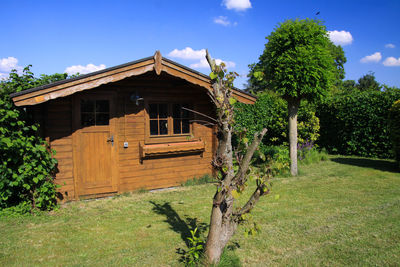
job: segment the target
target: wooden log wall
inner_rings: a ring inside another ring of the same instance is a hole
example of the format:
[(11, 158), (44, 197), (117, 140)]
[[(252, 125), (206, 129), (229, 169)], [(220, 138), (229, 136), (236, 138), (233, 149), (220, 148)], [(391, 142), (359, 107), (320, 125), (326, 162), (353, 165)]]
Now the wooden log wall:
[[(202, 139), (205, 143), (205, 152), (186, 155), (178, 155), (144, 159), (141, 163), (139, 155), (139, 142), (145, 142), (146, 121), (145, 116), (144, 101), (150, 101), (154, 99), (165, 99), (172, 103), (177, 103), (181, 102), (192, 104), (196, 110), (212, 116), (213, 112), (213, 107), (204, 89), (190, 84), (178, 79), (167, 78), (166, 76), (160, 75), (161, 76), (141, 77), (135, 78), (123, 81), (112, 86), (119, 91), (118, 95), (119, 119), (118, 135), (119, 145), (120, 185), (119, 189), (121, 192), (137, 190), (142, 188), (151, 189), (175, 186), (188, 179), (195, 177), (199, 177), (205, 174), (212, 174), (211, 162), (213, 153), (213, 128), (210, 126), (205, 126), (199, 123), (193, 123), (193, 139)], [(133, 102), (129, 100), (130, 94), (137, 92), (145, 99), (138, 106)], [(129, 148), (123, 148), (124, 142), (128, 142)]]
[(73, 170), (72, 131), (72, 97), (67, 97), (63, 98), (60, 98), (45, 104), (45, 113), (43, 117), (44, 129), (44, 134), (50, 143), (50, 147), (56, 151), (55, 157), (58, 161), (56, 178), (55, 180), (56, 184), (60, 185), (59, 192), (63, 194), (64, 200), (74, 199), (75, 197)]
[[(143, 100), (138, 107), (135, 102), (130, 101), (130, 94), (137, 92), (147, 101), (158, 98), (162, 98), (173, 103), (183, 102), (193, 104), (194, 109), (209, 115), (214, 115), (213, 106), (208, 97), (204, 88), (200, 87), (162, 73), (159, 77), (151, 73), (127, 79), (115, 83), (101, 86), (97, 89), (89, 90), (112, 90), (117, 92), (117, 133), (119, 160), (117, 168), (119, 172), (118, 191), (123, 192), (132, 191), (144, 188), (149, 189), (161, 188), (179, 185), (182, 181), (207, 174), (212, 174), (211, 162), (215, 143), (212, 126), (206, 126), (201, 123), (193, 123), (193, 138), (205, 141), (205, 152), (197, 153), (151, 158), (141, 160), (139, 154), (139, 142), (145, 142), (145, 107)], [(63, 195), (65, 200), (77, 199), (74, 188), (74, 184), (72, 128), (72, 110), (73, 96), (69, 96), (50, 101), (40, 106), (44, 111), (44, 134), (50, 142), (51, 148), (56, 150), (56, 158), (58, 162), (58, 172), (56, 176), (56, 183), (62, 186), (59, 190)], [(204, 118), (196, 115), (196, 119), (204, 120)], [(128, 142), (128, 148), (124, 148), (124, 142)]]

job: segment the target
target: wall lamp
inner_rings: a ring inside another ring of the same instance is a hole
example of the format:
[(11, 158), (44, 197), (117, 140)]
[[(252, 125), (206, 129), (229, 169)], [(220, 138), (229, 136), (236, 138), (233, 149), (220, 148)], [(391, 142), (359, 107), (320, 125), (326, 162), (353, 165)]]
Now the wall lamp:
[(134, 92), (136, 93), (132, 93), (130, 96), (130, 99), (131, 101), (136, 103), (137, 106), (139, 106), (139, 101), (143, 100), (143, 96), (142, 98), (138, 93), (139, 92)]

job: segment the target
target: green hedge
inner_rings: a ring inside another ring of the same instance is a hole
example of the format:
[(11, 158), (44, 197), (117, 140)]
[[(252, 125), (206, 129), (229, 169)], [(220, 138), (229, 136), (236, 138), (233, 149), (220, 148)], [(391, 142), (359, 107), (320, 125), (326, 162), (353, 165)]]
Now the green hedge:
[(389, 128), (391, 140), (392, 140), (393, 148), (397, 162), (399, 163), (399, 168), (400, 166), (400, 100), (397, 100), (392, 106), (389, 111)]
[[(244, 128), (247, 130), (246, 136), (251, 140), (253, 139), (254, 132), (259, 131), (266, 126), (268, 130), (263, 140), (261, 147), (264, 153), (267, 152), (267, 147), (274, 146), (287, 145), (288, 143), (287, 133), (288, 129), (288, 121), (287, 102), (270, 92), (265, 92), (258, 95), (258, 99), (254, 105), (248, 105), (241, 103), (237, 103), (235, 106), (235, 128), (239, 131)], [(306, 101), (302, 101), (299, 109), (298, 118), (298, 143), (301, 144), (307, 142), (315, 142), (319, 136), (319, 120), (315, 114), (314, 107)]]
[(378, 91), (356, 92), (336, 95), (328, 99), (317, 107), (317, 115), (320, 119), (320, 138), (318, 143), (321, 147), (325, 147), (329, 153), (336, 153), (346, 155), (356, 155), (369, 157), (388, 158), (393, 158), (392, 146), (389, 138), (388, 127), (388, 111), (394, 101), (400, 98), (400, 89), (391, 88), (387, 88), (384, 92)]

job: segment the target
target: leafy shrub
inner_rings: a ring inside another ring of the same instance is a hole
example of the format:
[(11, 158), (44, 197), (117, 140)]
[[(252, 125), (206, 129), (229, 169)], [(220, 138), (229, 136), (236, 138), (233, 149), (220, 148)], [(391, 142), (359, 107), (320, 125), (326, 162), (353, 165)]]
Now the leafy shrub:
[(270, 146), (265, 149), (265, 153), (267, 160), (273, 176), (279, 175), (283, 175), (289, 173), (290, 169), (290, 159), (288, 147), (282, 146)]
[[(290, 161), (289, 150), (287, 146), (271, 146), (266, 149), (266, 153), (267, 161), (271, 170), (273, 175), (275, 176), (277, 175), (284, 176), (290, 173)], [(314, 142), (307, 142), (298, 145), (298, 157), (300, 164), (308, 165), (309, 164), (329, 160), (328, 154), (325, 149), (320, 150), (315, 147)]]
[(388, 129), (388, 111), (393, 102), (400, 98), (400, 90), (393, 88), (386, 88), (386, 91), (370, 91), (360, 92), (356, 91), (349, 93), (336, 95), (330, 98), (319, 106), (317, 110), (317, 115), (320, 119), (321, 128), (320, 131), (321, 136), (318, 143), (321, 147), (325, 147), (329, 153), (336, 153), (346, 155), (356, 155), (368, 157), (392, 158), (392, 146), (389, 138)]
[(313, 163), (317, 163), (321, 161), (325, 161), (329, 160), (328, 154), (325, 149), (319, 150), (315, 147), (312, 147), (312, 148), (303, 152), (303, 157), (300, 161), (300, 164), (308, 165)]
[[(260, 147), (265, 154), (269, 146), (273, 146), (288, 145), (288, 139), (287, 135), (288, 127), (288, 118), (287, 103), (283, 100), (271, 92), (263, 92), (258, 95), (258, 99), (254, 105), (248, 105), (241, 103), (236, 103), (235, 120), (235, 128), (238, 130), (245, 128), (247, 133), (246, 137), (252, 141), (254, 133), (266, 127), (268, 130)], [(319, 120), (315, 114), (315, 108), (306, 101), (302, 101), (298, 114), (298, 142), (301, 143), (307, 140), (315, 142), (319, 136)]]
[(395, 154), (395, 157), (400, 166), (400, 100), (397, 100), (392, 106), (389, 111), (388, 122), (389, 120), (389, 128), (391, 140), (393, 145), (393, 149)]
[(56, 187), (53, 181), (53, 177), (56, 166), (56, 159), (52, 158), (53, 152), (49, 151), (48, 146), (43, 139), (38, 136), (38, 125), (29, 123), (30, 119), (27, 113), (24, 109), (19, 109), (15, 107), (9, 95), (12, 93), (27, 89), (36, 86), (54, 81), (58, 79), (66, 78), (66, 74), (57, 74), (53, 76), (42, 75), (41, 78), (35, 78), (27, 66), (24, 70), (22, 75), (18, 75), (14, 70), (10, 75), (9, 79), (0, 83), (0, 154), (2, 161), (0, 165), (0, 209), (4, 211), (3, 214), (8, 212), (15, 213), (25, 213), (34, 209), (47, 210), (54, 208), (56, 204)]

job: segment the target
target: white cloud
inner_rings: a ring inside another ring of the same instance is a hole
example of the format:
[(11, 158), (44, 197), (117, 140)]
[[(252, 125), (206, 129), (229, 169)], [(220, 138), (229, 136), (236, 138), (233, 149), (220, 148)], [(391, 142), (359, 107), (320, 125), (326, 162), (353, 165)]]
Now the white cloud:
[(395, 48), (395, 45), (390, 43), (388, 44), (387, 45), (386, 43), (385, 48)]
[(368, 55), (364, 57), (359, 61), (362, 63), (366, 63), (375, 62), (375, 63), (379, 62), (382, 58), (382, 56), (380, 52), (375, 52), (374, 54), (370, 55)]
[[(192, 68), (209, 68), (209, 65), (205, 57), (206, 55), (206, 49), (194, 50), (190, 47), (187, 47), (181, 50), (175, 49), (168, 54), (168, 56), (175, 58), (183, 59), (188, 60), (195, 60), (198, 62), (190, 64), (191, 69)], [(223, 61), (220, 59), (215, 59), (216, 63), (219, 64), (222, 62), (224, 62), (227, 68), (235, 67), (236, 65), (234, 62), (230, 61)]]
[(346, 31), (339, 31), (333, 30), (335, 31), (328, 31), (328, 35), (329, 35), (331, 41), (336, 45), (341, 45), (343, 46), (351, 44), (353, 40), (353, 38), (350, 32)]
[(395, 57), (390, 57), (386, 58), (383, 62), (384, 67), (385, 66), (392, 67), (396, 66), (400, 66), (400, 56), (397, 60)]
[(168, 56), (175, 58), (186, 59), (190, 59), (194, 60), (201, 59), (205, 58), (206, 52), (206, 50), (204, 49), (198, 50), (194, 50), (190, 47), (187, 47), (181, 50), (175, 49), (168, 54)]
[(231, 23), (226, 16), (220, 16), (216, 18), (214, 18), (214, 23), (219, 24), (225, 26), (229, 26)]
[(239, 11), (243, 11), (252, 7), (250, 0), (223, 0), (222, 5), (223, 5), (229, 10), (234, 9), (232, 10)]
[[(199, 61), (201, 62), (194, 63), (189, 66), (192, 68), (209, 68), (209, 65), (206, 59), (204, 58)], [(216, 64), (218, 64), (218, 65), (224, 62), (226, 67), (228, 68), (232, 68), (236, 66), (236, 63), (231, 61), (222, 61), (221, 59), (215, 59)]]
[(5, 73), (1, 73), (0, 71), (0, 81), (5, 80), (9, 77), (9, 74)]
[(97, 66), (93, 64), (90, 63), (85, 66), (79, 65), (75, 65), (68, 67), (63, 71), (68, 74), (71, 75), (78, 73), (81, 74), (85, 74), (105, 69), (107, 67), (103, 64), (101, 64)]
[(11, 70), (15, 69), (18, 71), (22, 71), (22, 67), (20, 66), (18, 66), (18, 59), (14, 57), (7, 57), (9, 58), (4, 58), (0, 59), (0, 71), (5, 72), (11, 72)]

